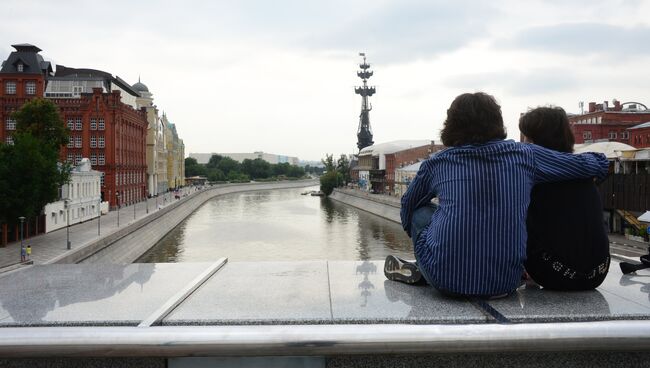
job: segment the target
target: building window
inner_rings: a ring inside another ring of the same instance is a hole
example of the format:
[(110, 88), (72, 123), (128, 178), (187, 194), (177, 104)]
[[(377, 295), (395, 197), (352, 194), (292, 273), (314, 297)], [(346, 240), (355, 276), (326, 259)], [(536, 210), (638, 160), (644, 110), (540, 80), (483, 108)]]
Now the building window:
[(101, 187), (104, 187), (105, 185), (105, 173), (103, 172), (102, 171), (100, 179), (100, 183)]
[(601, 124), (602, 122), (602, 117), (598, 117), (597, 120), (597, 124)]
[[(98, 158), (98, 165), (105, 165), (105, 154), (103, 153), (99, 153)], [(103, 175), (102, 178), (103, 180)]]
[(97, 148), (97, 138), (98, 137), (92, 136), (90, 138), (90, 147), (93, 148)]
[(91, 118), (90, 121), (90, 130), (97, 130), (97, 119), (95, 118)]
[(617, 132), (609, 132), (609, 139), (617, 139)]
[(36, 92), (36, 83), (33, 81), (27, 81), (25, 87), (25, 91), (27, 95), (34, 95)]
[(5, 82), (5, 93), (11, 95), (16, 94), (16, 82)]
[(82, 148), (82, 137), (80, 136), (75, 136), (75, 148)]
[(66, 147), (69, 148), (74, 148), (74, 137), (69, 137), (69, 139)]
[(67, 162), (68, 162), (72, 163), (74, 158), (74, 157), (73, 153), (67, 153)]
[(11, 145), (15, 144), (14, 143), (13, 138), (12, 136), (7, 136), (5, 140), (6, 144)]
[[(75, 165), (77, 165), (81, 162), (82, 156), (82, 155), (78, 153), (78, 154), (75, 155)], [(77, 192), (78, 190), (78, 185), (77, 187)]]
[(20, 64), (17, 64), (17, 71), (19, 72), (23, 72), (24, 70), (24, 65), (22, 63), (18, 63)]
[(75, 121), (75, 129), (79, 131), (83, 130), (82, 129), (82, 120), (79, 116)]
[(99, 130), (105, 130), (105, 123), (103, 118), (99, 118), (98, 122), (98, 126)]
[(6, 117), (6, 130), (15, 130), (16, 128), (16, 121), (13, 119), (8, 117), (7, 119)]
[(583, 139), (587, 140), (591, 140), (592, 138), (592, 136), (591, 131), (584, 131), (583, 134)]
[(91, 163), (93, 166), (97, 165), (97, 155), (95, 153), (91, 153), (90, 155), (90, 159)]
[(100, 148), (104, 148), (105, 146), (105, 140), (103, 136), (100, 136), (98, 142), (98, 147)]
[(67, 121), (67, 125), (68, 129), (72, 131), (73, 129), (74, 131), (74, 120), (72, 118), (68, 118)]
[(625, 131), (626, 132), (622, 132), (621, 135), (621, 139), (629, 139), (629, 132)]

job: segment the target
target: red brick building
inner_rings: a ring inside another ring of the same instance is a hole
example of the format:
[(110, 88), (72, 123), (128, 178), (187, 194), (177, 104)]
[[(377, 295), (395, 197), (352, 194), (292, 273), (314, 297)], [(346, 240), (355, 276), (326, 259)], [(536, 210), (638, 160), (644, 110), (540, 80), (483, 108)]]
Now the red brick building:
[(650, 121), (645, 123), (637, 125), (627, 129), (629, 133), (630, 144), (636, 148), (650, 148)]
[(70, 143), (61, 149), (61, 159), (77, 165), (83, 157), (89, 158), (94, 169), (104, 173), (101, 190), (103, 201), (108, 201), (112, 208), (119, 204), (133, 203), (146, 198), (146, 147), (147, 123), (145, 111), (136, 109), (136, 98), (140, 96), (130, 85), (118, 77), (99, 70), (67, 68), (63, 66), (57, 66), (56, 74), (53, 74), (51, 64), (43, 60), (38, 47), (27, 44), (18, 44), (0, 69), (0, 142), (12, 144), (16, 123), (11, 117), (11, 113), (17, 110), (28, 100), (38, 97), (48, 98), (58, 106), (63, 120), (70, 130)]
[(575, 144), (590, 143), (598, 141), (615, 141), (631, 145), (640, 148), (631, 137), (632, 132), (631, 128), (650, 121), (650, 112), (645, 105), (635, 102), (620, 103), (619, 101), (614, 100), (611, 107), (606, 101), (602, 104), (598, 104), (594, 102), (589, 103), (588, 111), (583, 114), (569, 116), (569, 120), (575, 139)]
[(397, 169), (417, 162), (426, 159), (432, 154), (444, 148), (444, 145), (436, 145), (433, 140), (429, 145), (405, 149), (391, 153), (385, 154), (386, 164), (386, 170), (385, 174), (386, 184), (388, 187), (388, 192), (392, 194), (395, 192), (395, 177)]

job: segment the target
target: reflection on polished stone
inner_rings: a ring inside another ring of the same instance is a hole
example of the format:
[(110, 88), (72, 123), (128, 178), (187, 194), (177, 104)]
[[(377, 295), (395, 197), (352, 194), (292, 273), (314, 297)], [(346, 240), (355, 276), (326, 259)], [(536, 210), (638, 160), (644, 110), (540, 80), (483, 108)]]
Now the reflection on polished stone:
[(327, 276), (327, 263), (323, 261), (304, 261), (302, 262), (230, 262), (186, 300), (163, 321), (165, 325), (188, 324), (251, 324), (316, 323), (330, 322), (329, 292)]
[(562, 322), (641, 318), (647, 319), (650, 314), (650, 304), (647, 299), (647, 294), (640, 292), (650, 281), (650, 274), (645, 276), (645, 282), (634, 282), (634, 278), (643, 278), (643, 275), (622, 275), (617, 262), (612, 262), (609, 273), (604, 283), (597, 290), (564, 292), (540, 289), (539, 287), (521, 287), (516, 293), (506, 298), (492, 301), (488, 303), (512, 322)]
[(57, 325), (135, 325), (145, 318), (206, 268), (208, 264), (187, 263), (185, 264), (132, 264), (128, 265), (108, 264), (72, 264), (34, 266), (23, 271), (13, 273), (0, 278), (0, 326)]
[(329, 265), (332, 312), (335, 323), (481, 323), (486, 321), (486, 317), (467, 301), (445, 297), (431, 287), (406, 285), (402, 283), (386, 280), (383, 271), (383, 261), (366, 261), (362, 262), (342, 261), (331, 261)]

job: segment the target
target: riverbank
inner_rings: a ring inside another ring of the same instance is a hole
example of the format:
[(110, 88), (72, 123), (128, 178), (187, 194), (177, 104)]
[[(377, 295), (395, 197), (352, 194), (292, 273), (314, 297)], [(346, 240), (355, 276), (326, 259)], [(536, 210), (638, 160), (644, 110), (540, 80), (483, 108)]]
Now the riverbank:
[[(143, 241), (147, 244), (164, 235), (168, 232), (190, 213), (189, 209), (196, 209), (212, 197), (228, 193), (261, 190), (272, 188), (291, 188), (318, 185), (316, 180), (233, 184), (217, 185), (194, 191), (192, 187), (187, 188), (180, 200), (174, 200), (171, 195), (162, 195), (134, 205), (123, 207), (119, 211), (112, 211), (101, 218), (72, 226), (68, 229), (63, 228), (50, 233), (39, 235), (25, 240), (25, 245), (32, 245), (32, 260), (34, 264), (69, 263), (76, 263), (88, 258), (97, 252), (117, 242), (128, 243)], [(15, 242), (0, 250), (0, 272), (20, 267), (20, 242)], [(132, 259), (137, 250), (133, 248), (125, 259)], [(68, 238), (72, 244), (71, 249), (66, 248)], [(133, 234), (137, 232), (152, 234)], [(157, 221), (159, 226), (153, 226)], [(116, 257), (116, 262), (121, 257)], [(146, 235), (146, 239), (141, 238)]]
[(400, 202), (399, 198), (376, 194), (371, 194), (360, 190), (352, 189), (336, 188), (329, 197), (331, 199), (376, 215), (386, 219), (397, 223), (401, 223), (400, 216)]

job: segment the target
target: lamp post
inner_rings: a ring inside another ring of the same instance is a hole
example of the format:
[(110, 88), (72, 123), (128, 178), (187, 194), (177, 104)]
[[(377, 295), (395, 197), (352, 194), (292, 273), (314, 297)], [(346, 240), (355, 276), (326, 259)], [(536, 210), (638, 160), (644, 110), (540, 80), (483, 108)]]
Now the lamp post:
[(98, 200), (98, 236), (101, 236), (101, 195), (100, 198)]
[(20, 216), (19, 218), (20, 222), (20, 232), (21, 248), (22, 250), (23, 244), (23, 230), (25, 217), (24, 216)]
[(67, 222), (66, 231), (66, 247), (69, 251), (71, 249), (71, 245), (69, 237), (69, 225), (70, 227), (69, 220), (69, 208), (70, 200), (68, 199), (67, 198), (64, 202), (64, 206), (66, 210), (66, 218)]
[(119, 191), (116, 191), (116, 200), (118, 209), (117, 212), (117, 225), (119, 228), (119, 222), (120, 207), (120, 203), (119, 199), (120, 195)]
[(133, 218), (135, 221), (136, 216), (136, 212), (137, 200), (134, 199), (133, 202)]

